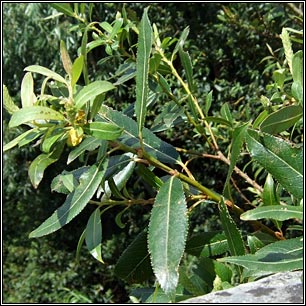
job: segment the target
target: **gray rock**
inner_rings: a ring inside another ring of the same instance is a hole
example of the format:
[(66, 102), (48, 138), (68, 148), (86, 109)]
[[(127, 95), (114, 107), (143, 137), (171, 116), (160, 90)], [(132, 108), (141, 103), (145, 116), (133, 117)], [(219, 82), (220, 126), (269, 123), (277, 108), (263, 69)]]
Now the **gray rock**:
[(303, 271), (295, 271), (289, 272), (277, 273), (253, 282), (242, 284), (230, 289), (218, 291), (186, 300), (182, 301), (182, 303), (237, 303), (274, 303), (299, 303), (303, 304), (304, 300), (303, 291)]

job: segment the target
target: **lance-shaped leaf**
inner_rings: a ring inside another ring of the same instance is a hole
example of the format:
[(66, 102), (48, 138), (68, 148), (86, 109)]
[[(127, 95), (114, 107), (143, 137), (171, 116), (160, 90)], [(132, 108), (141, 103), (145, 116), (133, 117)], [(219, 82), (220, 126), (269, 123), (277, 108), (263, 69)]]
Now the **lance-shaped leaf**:
[(182, 47), (179, 48), (179, 53), (180, 59), (184, 68), (186, 75), (188, 86), (190, 89), (191, 91), (193, 88), (193, 76), (192, 63), (189, 55), (188, 52), (184, 51)]
[(180, 50), (178, 49), (182, 48), (189, 34), (189, 26), (187, 26), (183, 31), (180, 37), (177, 42), (171, 57), (171, 61), (173, 61), (175, 54)]
[(93, 101), (94, 98), (99, 95), (115, 88), (110, 82), (106, 81), (94, 81), (88, 85), (84, 86), (76, 96), (75, 99), (75, 106), (80, 109), (83, 106), (90, 100)]
[(144, 281), (150, 278), (153, 274), (150, 262), (150, 258), (147, 246), (147, 231), (145, 230), (138, 235), (121, 255), (115, 267), (115, 274), (119, 277), (125, 280), (130, 283), (139, 283)]
[(73, 87), (77, 82), (78, 81), (83, 69), (84, 56), (82, 55), (81, 55), (77, 58), (76, 58), (74, 62), (73, 62), (71, 74), (71, 86)]
[[(134, 120), (130, 118), (118, 111), (116, 111), (104, 105), (100, 109), (99, 115), (101, 119), (114, 124), (124, 129), (122, 135), (118, 139), (118, 141), (130, 147), (135, 149), (139, 148), (138, 129), (137, 124)], [(167, 163), (175, 164), (180, 160), (180, 156), (174, 147), (159, 138), (147, 128), (143, 128), (143, 133), (144, 147), (146, 152), (162, 162)]]
[(268, 173), (264, 187), (263, 194), (262, 192), (263, 204), (266, 206), (274, 205), (278, 205), (280, 204), (279, 201), (276, 191), (273, 178), (271, 174), (269, 173)]
[(23, 70), (27, 71), (44, 75), (57, 81), (62, 83), (66, 84), (66, 80), (61, 76), (53, 71), (49, 69), (39, 65), (32, 65), (27, 67)]
[(101, 251), (102, 232), (101, 215), (100, 208), (98, 207), (91, 215), (87, 223), (86, 229), (85, 240), (87, 248), (93, 257), (99, 261), (103, 263), (104, 263), (102, 258)]
[(286, 130), (293, 126), (302, 116), (303, 114), (303, 110), (301, 106), (296, 105), (292, 105), (282, 108), (275, 112), (274, 112), (265, 118), (262, 122), (260, 126), (260, 130), (267, 133), (272, 134), (276, 134)]
[(21, 95), (22, 107), (24, 107), (33, 106), (36, 101), (36, 97), (34, 93), (34, 82), (32, 76), (33, 75), (29, 72), (27, 73), (26, 73), (22, 81), (21, 88)]
[(30, 106), (25, 108), (24, 108), (17, 111), (13, 113), (11, 119), (9, 123), (10, 128), (18, 126), (22, 124), (37, 120), (54, 120), (61, 121), (65, 120), (65, 117), (60, 113), (50, 108), (42, 106)]
[(269, 272), (274, 272), (272, 273), (289, 271), (299, 269), (303, 269), (303, 238), (297, 237), (298, 238), (289, 239), (276, 242), (263, 247), (258, 251), (254, 254), (247, 255), (243, 256), (235, 256), (222, 258), (217, 260), (224, 262), (227, 262), (242, 266), (250, 270), (253, 270)]
[(282, 221), (295, 218), (300, 219), (304, 218), (303, 217), (303, 208), (302, 206), (280, 205), (273, 205), (269, 206), (262, 206), (248, 211), (242, 214), (241, 214), (240, 218), (243, 220), (255, 220), (267, 218)]
[(72, 63), (68, 52), (66, 48), (66, 46), (63, 40), (61, 40), (60, 43), (60, 50), (61, 58), (63, 65), (63, 66), (65, 70), (71, 79), (72, 71)]
[(106, 160), (98, 166), (94, 165), (90, 167), (88, 171), (82, 175), (79, 186), (73, 192), (69, 194), (65, 201), (63, 205), (59, 208), (44, 222), (36, 229), (30, 233), (29, 237), (31, 238), (44, 236), (49, 234), (59, 229), (70, 222), (74, 218), (84, 209), (91, 198), (95, 193), (103, 177), (104, 173), (106, 169), (108, 160)]
[(227, 239), (230, 252), (233, 256), (238, 255), (244, 255), (245, 253), (245, 249), (243, 240), (240, 232), (236, 226), (236, 225), (229, 213), (227, 207), (222, 199), (219, 204), (220, 216), (225, 235)]
[(281, 139), (267, 134), (262, 135), (255, 131), (249, 129), (246, 135), (247, 146), (253, 159), (257, 161), (262, 166), (290, 193), (298, 198), (303, 198), (303, 151), (302, 147), (296, 147)]
[(75, 14), (72, 9), (69, 3), (53, 3), (49, 5), (51, 5), (51, 6), (60, 12), (61, 12), (69, 16), (74, 17), (75, 17)]
[(161, 187), (158, 193), (151, 213), (148, 236), (148, 246), (151, 258), (152, 267), (155, 275), (163, 290), (167, 293), (175, 291), (178, 283), (178, 269), (185, 247), (186, 237), (188, 228), (187, 207), (181, 181), (177, 178), (173, 176)]
[(148, 93), (148, 83), (149, 63), (149, 59), (151, 51), (152, 43), (152, 29), (147, 14), (148, 8), (145, 8), (143, 16), (140, 25), (138, 41), (138, 47), (136, 63), (136, 98), (135, 111), (137, 119), (138, 125), (138, 133), (141, 137), (146, 114), (147, 99)]
[(15, 104), (8, 91), (7, 87), (4, 84), (3, 87), (3, 102), (5, 109), (9, 112), (7, 113), (11, 114), (19, 110), (19, 107), (16, 105)]
[(118, 138), (122, 133), (123, 129), (114, 124), (102, 122), (91, 122), (93, 123), (89, 123), (83, 127), (84, 130), (86, 134), (90, 135), (98, 139), (105, 140), (114, 140)]

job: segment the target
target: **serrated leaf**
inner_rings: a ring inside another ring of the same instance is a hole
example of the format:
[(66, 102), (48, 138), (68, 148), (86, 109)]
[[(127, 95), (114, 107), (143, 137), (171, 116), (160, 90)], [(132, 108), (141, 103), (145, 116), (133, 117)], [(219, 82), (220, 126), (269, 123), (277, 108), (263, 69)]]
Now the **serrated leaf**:
[[(132, 119), (126, 116), (120, 112), (103, 105), (100, 110), (99, 115), (101, 119), (114, 124), (124, 129), (122, 135), (118, 139), (118, 141), (132, 148), (136, 149), (140, 147), (138, 135), (138, 127), (136, 122)], [(156, 136), (148, 129), (144, 127), (143, 132), (144, 147), (146, 152), (162, 162), (174, 164), (180, 160), (180, 156), (173, 146), (167, 143)], [(100, 118), (98, 116), (97, 120)]]
[(9, 112), (7, 113), (12, 114), (20, 109), (19, 108), (17, 105), (16, 106), (8, 91), (7, 87), (4, 84), (3, 86), (3, 102), (5, 109)]
[(39, 65), (32, 65), (27, 67), (23, 70), (27, 71), (40, 74), (46, 76), (62, 83), (66, 84), (66, 80), (61, 76), (55, 72), (49, 69)]
[(61, 12), (69, 16), (74, 17), (75, 15), (69, 3), (51, 3), (51, 6), (60, 12)]
[(219, 255), (226, 252), (229, 248), (228, 246), (228, 242), (224, 233), (220, 232), (206, 232), (204, 233), (196, 234), (187, 241), (186, 246), (186, 252), (195, 256), (208, 257)]
[(85, 240), (87, 248), (93, 257), (99, 261), (103, 263), (104, 263), (101, 253), (102, 232), (101, 215), (100, 208), (98, 207), (91, 215), (87, 223), (85, 236)]
[(151, 214), (148, 235), (148, 246), (150, 254), (153, 271), (162, 289), (167, 293), (175, 291), (178, 283), (178, 268), (184, 251), (188, 227), (187, 208), (182, 183), (177, 177), (171, 177), (160, 189), (156, 197)]
[(238, 255), (244, 255), (245, 253), (245, 249), (243, 240), (240, 232), (236, 226), (236, 225), (229, 213), (227, 207), (222, 199), (219, 204), (220, 215), (221, 223), (222, 221), (222, 226), (227, 239), (230, 252), (233, 256)]
[(66, 48), (65, 44), (63, 40), (61, 40), (60, 43), (60, 51), (62, 63), (64, 68), (66, 72), (69, 76), (71, 79), (72, 71), (72, 63), (68, 52)]
[(54, 120), (61, 121), (65, 120), (65, 117), (60, 113), (48, 107), (40, 106), (30, 106), (25, 108), (24, 108), (17, 111), (13, 113), (9, 123), (9, 128), (15, 127), (25, 123), (31, 122), (37, 120)]
[(95, 97), (99, 95), (115, 88), (110, 82), (106, 81), (94, 81), (88, 85), (84, 86), (76, 96), (75, 99), (75, 106), (79, 109), (83, 107), (89, 100), (93, 100)]
[(244, 143), (245, 139), (246, 131), (247, 131), (248, 123), (247, 123), (235, 128), (233, 134), (231, 147), (230, 164), (227, 175), (226, 181), (225, 181), (223, 193), (224, 193), (226, 187), (229, 182), (231, 176), (234, 168), (235, 167), (239, 157), (241, 149)]
[(272, 134), (276, 134), (286, 130), (293, 126), (303, 115), (303, 110), (301, 106), (293, 105), (285, 107), (284, 107), (277, 111), (269, 115), (264, 119), (260, 125), (260, 130), (267, 133)]
[(115, 274), (119, 277), (125, 280), (130, 283), (140, 283), (150, 278), (153, 274), (150, 262), (150, 259), (147, 247), (147, 231), (145, 230), (138, 235), (122, 254), (119, 259), (115, 267)]
[(65, 201), (63, 205), (59, 208), (44, 222), (36, 229), (30, 233), (29, 237), (32, 238), (44, 236), (56, 231), (61, 228), (68, 223), (80, 213), (84, 209), (91, 198), (95, 193), (104, 175), (107, 165), (108, 160), (106, 160), (97, 167), (96, 165), (91, 166), (84, 176), (84, 173), (78, 187), (73, 191), (75, 192), (69, 194)]
[(81, 144), (71, 151), (70, 152), (68, 156), (67, 163), (68, 165), (86, 151), (92, 151), (96, 149), (102, 142), (103, 141), (94, 137), (89, 136), (83, 140)]
[(303, 148), (296, 147), (287, 142), (282, 139), (266, 134), (262, 135), (255, 131), (249, 129), (246, 135), (247, 146), (253, 159), (257, 161), (262, 166), (289, 192), (300, 199), (303, 197)]
[(149, 63), (149, 59), (151, 51), (152, 45), (152, 29), (147, 15), (148, 7), (144, 11), (140, 26), (138, 40), (138, 47), (136, 63), (136, 96), (135, 111), (137, 119), (138, 127), (138, 133), (141, 137), (146, 114), (147, 99), (148, 93), (148, 83)]
[(33, 106), (34, 105), (36, 101), (36, 97), (34, 93), (34, 83), (31, 72), (27, 72), (23, 78), (21, 86), (21, 100), (23, 109), (25, 107)]
[(83, 128), (86, 133), (87, 134), (101, 140), (114, 140), (118, 138), (122, 133), (123, 129), (114, 124), (102, 122), (93, 122), (86, 124)]
[(242, 266), (248, 269), (269, 272), (281, 272), (290, 271), (298, 269), (303, 269), (303, 238), (299, 237), (297, 238), (289, 239), (276, 242), (263, 247), (258, 251), (254, 254), (250, 255), (228, 257), (217, 259), (222, 262), (227, 262)]
[(268, 219), (268, 218), (281, 221), (287, 220), (295, 218), (299, 219), (303, 219), (303, 208), (302, 206), (280, 205), (272, 205), (270, 206), (262, 206), (248, 211), (240, 215), (240, 219), (243, 220), (253, 220), (264, 219), (264, 218)]
[(80, 77), (82, 72), (84, 60), (84, 56), (82, 55), (81, 55), (77, 58), (76, 58), (72, 66), (71, 77), (71, 85), (72, 87), (76, 84)]
[(192, 63), (189, 55), (188, 52), (184, 51), (183, 50), (181, 46), (179, 49), (179, 56), (186, 74), (186, 75), (188, 86), (190, 89), (191, 91), (193, 88), (193, 74)]

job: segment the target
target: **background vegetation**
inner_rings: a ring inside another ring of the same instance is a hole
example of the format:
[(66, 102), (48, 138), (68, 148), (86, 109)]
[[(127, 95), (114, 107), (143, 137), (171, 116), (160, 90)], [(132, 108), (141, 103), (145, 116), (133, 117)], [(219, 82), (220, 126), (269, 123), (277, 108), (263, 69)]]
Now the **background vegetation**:
[[(28, 234), (51, 214), (63, 201), (63, 195), (50, 192), (50, 184), (53, 177), (67, 166), (63, 163), (50, 168), (39, 189), (34, 190), (29, 181), (27, 173), (28, 166), (38, 153), (38, 147), (12, 149), (3, 155), (3, 302), (16, 303), (92, 302), (97, 303), (129, 301), (129, 293), (136, 287), (123, 281), (114, 274), (115, 264), (123, 251), (143, 228), (149, 217), (150, 209), (135, 207), (124, 216), (130, 225), (121, 230), (112, 222), (118, 210), (103, 215), (103, 259), (107, 264), (103, 265), (91, 258), (86, 250), (82, 250), (79, 264), (74, 260), (78, 240), (92, 211), (87, 211), (67, 225), (65, 229), (45, 238), (30, 240)], [(245, 4), (241, 3), (157, 3), (150, 6), (150, 19), (160, 30), (160, 36), (170, 36), (178, 38), (184, 28), (189, 25), (190, 33), (185, 45), (193, 62), (197, 97), (206, 97), (211, 90), (213, 94), (212, 113), (218, 114), (226, 101), (230, 106), (234, 120), (245, 122), (257, 116), (267, 106), (263, 103), (262, 94), (277, 102), (272, 74), (278, 65), (282, 65), (285, 57), (280, 36), (283, 26), (299, 30), (303, 24), (300, 5), (264, 3)], [(75, 19), (60, 14), (47, 3), (22, 4), (4, 3), (3, 11), (3, 79), (15, 101), (19, 101), (20, 87), (26, 65), (38, 64), (60, 73), (63, 69), (58, 52), (60, 40), (64, 40), (70, 54), (76, 54), (82, 39)], [(206, 185), (221, 193), (227, 172), (227, 166), (217, 160), (205, 159), (194, 159), (189, 169), (197, 175), (198, 181), (205, 181)], [(89, 64), (90, 74), (99, 79), (109, 78), (115, 75), (120, 62), (100, 61), (107, 55), (105, 49), (101, 47), (90, 53)], [(199, 231), (218, 230), (221, 226), (219, 217), (209, 205), (202, 205), (190, 219), (190, 228)], [(200, 139), (193, 137), (194, 132), (179, 126), (168, 132), (162, 133), (161, 137), (176, 146), (190, 150), (197, 149), (202, 146)], [(92, 8), (92, 20), (113, 22), (117, 12), (121, 12), (123, 4), (107, 3), (93, 3)], [(108, 99), (109, 105), (120, 110), (125, 109), (133, 98), (135, 88), (132, 82), (128, 82)], [(135, 23), (139, 22), (146, 4), (142, 3), (128, 3), (125, 7), (129, 16)], [(150, 189), (139, 184), (136, 176), (129, 181), (128, 191), (134, 195), (150, 195)], [(19, 134), (21, 129), (7, 130), (8, 114), (4, 112), (4, 143), (8, 142)], [(264, 186), (266, 175), (262, 169), (248, 167), (245, 172), (254, 173), (258, 183)], [(255, 192), (236, 176), (237, 183), (246, 197)], [(221, 148), (226, 152), (230, 142), (225, 132)], [(301, 142), (302, 129), (296, 131), (292, 138), (297, 143)], [(289, 222), (283, 229), (288, 238), (298, 234), (293, 230), (287, 231)], [(153, 122), (157, 113), (148, 113), (148, 118)], [(301, 46), (298, 40), (293, 46), (294, 51), (298, 50)], [(178, 60), (175, 64), (178, 71), (183, 70)], [(243, 166), (248, 161), (246, 157), (238, 162)], [(237, 192), (234, 196), (241, 201), (241, 193)], [(157, 104), (163, 101), (162, 96)]]

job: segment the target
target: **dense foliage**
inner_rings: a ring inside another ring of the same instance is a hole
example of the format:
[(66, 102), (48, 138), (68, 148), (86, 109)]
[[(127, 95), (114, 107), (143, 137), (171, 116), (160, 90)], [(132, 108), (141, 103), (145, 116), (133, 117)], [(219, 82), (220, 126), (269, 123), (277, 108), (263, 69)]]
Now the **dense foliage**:
[[(302, 116), (302, 12), (299, 7), (289, 4), (262, 4), (167, 3), (151, 4), (149, 9), (144, 3), (113, 4), (4, 4), (4, 103), (11, 117), (5, 122), (4, 193), (4, 294), (6, 302), (126, 302), (129, 294), (131, 301), (163, 302), (176, 301), (236, 285), (273, 272), (302, 268), (302, 155)], [(279, 254), (272, 264), (263, 260), (274, 252)], [(15, 27), (19, 42), (18, 46), (8, 31)], [(21, 33), (19, 29), (24, 21), (24, 15), (29, 17)], [(51, 52), (40, 52), (47, 46), (53, 47)], [(12, 72), (12, 61), (18, 68)]]

